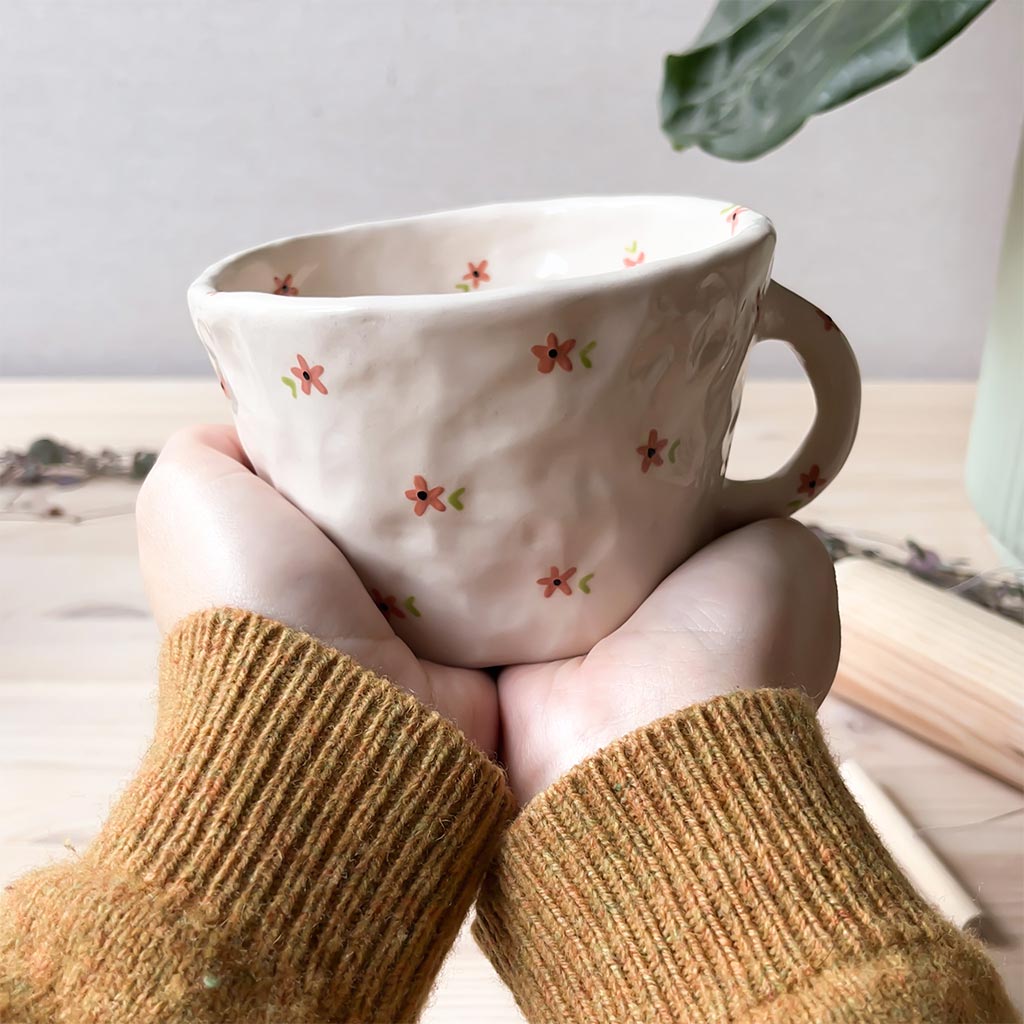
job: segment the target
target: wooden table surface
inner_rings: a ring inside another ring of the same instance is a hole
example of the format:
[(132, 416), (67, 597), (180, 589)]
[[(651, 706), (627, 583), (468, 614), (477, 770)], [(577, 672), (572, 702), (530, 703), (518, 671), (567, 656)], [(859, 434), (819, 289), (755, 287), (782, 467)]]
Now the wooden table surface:
[[(153, 720), (153, 682), (158, 636), (147, 610), (135, 557), (132, 484), (110, 481), (53, 496), (65, 510), (84, 516), (82, 523), (0, 514), (0, 862), (0, 885), (28, 868), (70, 855), (63, 845), (85, 846), (146, 746)], [(974, 387), (960, 383), (878, 383), (866, 385), (861, 434), (844, 473), (801, 518), (824, 525), (898, 540), (911, 536), (950, 557), (964, 556), (979, 570), (997, 567), (999, 561), (965, 495), (961, 476)], [(1024, 796), (862, 711), (830, 697), (821, 713), (835, 753), (855, 758), (891, 795), (980, 903), (987, 916), (983, 930), (1018, 1006), (1024, 997)], [(78, 447), (156, 448), (181, 424), (224, 419), (228, 412), (214, 381), (0, 380), (0, 447), (19, 446), (46, 434)], [(783, 463), (813, 416), (813, 400), (805, 383), (749, 383), (731, 463), (733, 476), (760, 476)], [(492, 1024), (521, 1021), (513, 1003), (464, 932), (444, 971), (425, 1020), (436, 1023), (487, 1020)], [(14, 509), (41, 496), (25, 494)], [(0, 493), (0, 506), (14, 496)]]

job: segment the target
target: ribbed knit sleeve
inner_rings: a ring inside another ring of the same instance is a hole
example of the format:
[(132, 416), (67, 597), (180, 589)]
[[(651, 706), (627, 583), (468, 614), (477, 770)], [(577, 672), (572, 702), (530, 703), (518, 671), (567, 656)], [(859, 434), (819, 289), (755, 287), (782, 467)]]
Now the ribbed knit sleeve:
[(160, 725), (156, 741), (95, 842), (80, 859), (30, 874), (9, 886), (0, 903), (0, 1021), (43, 1022), (145, 1024), (211, 1021), (413, 1021), (471, 901), (513, 803), (502, 772), (448, 723), (397, 688), (311, 638), (251, 614), (215, 610), (183, 622), (163, 647)]
[(511, 828), (480, 894), (475, 935), (531, 1022), (607, 1024), (725, 1024), (894, 1024), (898, 1022), (1001, 1022), (1018, 1020), (992, 964), (980, 947), (928, 909), (901, 875), (840, 779), (809, 705), (793, 692), (763, 690), (726, 697), (693, 707), (633, 733), (578, 766), (528, 804)]

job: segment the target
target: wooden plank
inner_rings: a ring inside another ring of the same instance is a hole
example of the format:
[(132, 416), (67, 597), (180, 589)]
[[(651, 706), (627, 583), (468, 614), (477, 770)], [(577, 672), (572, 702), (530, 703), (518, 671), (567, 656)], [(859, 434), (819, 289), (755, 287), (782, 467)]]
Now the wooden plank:
[(855, 559), (840, 561), (836, 570), (843, 627), (842, 655), (833, 693), (888, 720), (1014, 786), (1024, 790), (1024, 627), (969, 602), (886, 566)]

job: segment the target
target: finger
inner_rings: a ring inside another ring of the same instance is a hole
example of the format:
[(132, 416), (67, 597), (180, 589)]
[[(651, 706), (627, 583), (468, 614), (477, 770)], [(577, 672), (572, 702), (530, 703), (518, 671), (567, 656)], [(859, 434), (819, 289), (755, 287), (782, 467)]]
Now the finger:
[(493, 755), (497, 748), (499, 736), (497, 688), (493, 679), (482, 670), (447, 667), (426, 661), (420, 661), (424, 675), (413, 692), (422, 702), (435, 709), (443, 716), (457, 723), (468, 738), (485, 753)]
[(792, 519), (762, 520), (725, 535), (702, 549), (666, 578), (626, 624), (669, 616), (685, 607), (685, 598), (694, 597), (730, 600), (739, 608), (752, 611), (766, 590), (775, 592), (772, 604), (783, 603), (786, 597), (810, 598), (827, 606), (835, 606), (835, 577), (831, 561), (824, 547), (810, 531)]
[(491, 753), (497, 744), (497, 698), (493, 682), (484, 673), (421, 664), (393, 631), (342, 552), (302, 512), (252, 472), (233, 427), (212, 424), (178, 431), (167, 443), (140, 496), (138, 506), (140, 561), (154, 614), (164, 632), (192, 611), (225, 605), (249, 610), (309, 633), (408, 690), (460, 726), (481, 749)]
[(255, 471), (242, 445), (234, 425), (222, 424), (207, 424), (192, 428), (191, 432), (183, 431), (186, 436), (191, 438), (196, 444), (210, 448), (228, 456), (245, 467), (251, 472)]
[(136, 523), (140, 556), (145, 578), (156, 568), (161, 578), (183, 553), (182, 549), (197, 526), (207, 525), (215, 518), (211, 514), (222, 502), (211, 500), (211, 494), (219, 482), (232, 475), (240, 475), (243, 487), (259, 483), (243, 461), (244, 456), (234, 428), (222, 425), (205, 425), (185, 428), (174, 433), (164, 445), (154, 466), (143, 482), (136, 500)]
[(241, 444), (237, 432), (233, 426), (224, 424), (206, 424), (184, 428), (174, 433), (169, 439), (161, 452), (154, 469), (161, 466), (166, 468), (170, 465), (188, 467), (189, 471), (201, 475), (205, 472), (221, 473), (230, 468), (225, 459), (235, 466), (240, 466), (253, 473), (253, 468)]
[(366, 666), (403, 678), (410, 677), (408, 649), (399, 641), (341, 550), (306, 515), (238, 460), (243, 457), (236, 433), (229, 427), (193, 427), (172, 436), (138, 499), (139, 550), (146, 588), (158, 622), (166, 630), (190, 612), (206, 607), (229, 606), (250, 610), (304, 631), (351, 655)]
[(804, 527), (792, 520), (766, 520), (737, 530), (708, 545), (667, 578), (621, 629), (624, 635), (644, 634), (657, 642), (685, 642), (690, 648), (722, 653), (747, 665), (760, 660), (767, 672), (786, 676), (772, 680), (778, 686), (795, 682), (823, 700), (838, 664), (840, 638), (836, 584), (831, 560), (820, 541)]

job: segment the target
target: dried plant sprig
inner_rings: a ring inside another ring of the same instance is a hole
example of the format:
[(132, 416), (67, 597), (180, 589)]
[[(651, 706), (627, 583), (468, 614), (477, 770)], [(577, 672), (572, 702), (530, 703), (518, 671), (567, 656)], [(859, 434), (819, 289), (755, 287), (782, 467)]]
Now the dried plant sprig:
[(855, 534), (840, 534), (812, 525), (812, 530), (824, 544), (834, 562), (847, 557), (858, 557), (886, 564), (958, 595), (1012, 620), (1024, 624), (1024, 570), (1012, 567), (1001, 567), (980, 573), (969, 567), (964, 560), (945, 561), (937, 552), (909, 539), (902, 543), (859, 537)]
[(21, 487), (49, 484), (60, 486), (76, 486), (96, 477), (143, 479), (155, 463), (156, 452), (141, 450), (121, 452), (106, 447), (97, 452), (89, 452), (45, 437), (34, 440), (24, 452), (10, 448), (0, 453), (0, 486), (16, 486)]

